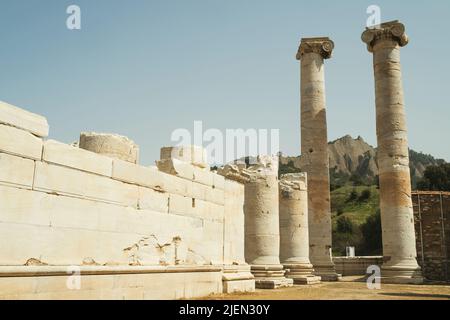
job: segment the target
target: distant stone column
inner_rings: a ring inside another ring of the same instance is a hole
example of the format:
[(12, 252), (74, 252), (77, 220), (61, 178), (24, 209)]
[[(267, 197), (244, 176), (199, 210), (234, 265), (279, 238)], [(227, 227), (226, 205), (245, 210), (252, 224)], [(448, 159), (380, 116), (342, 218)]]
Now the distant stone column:
[(124, 136), (113, 134), (85, 132), (80, 134), (79, 147), (86, 150), (114, 158), (137, 164), (139, 161), (139, 147), (131, 140)]
[(317, 275), (321, 276), (323, 281), (337, 281), (340, 276), (336, 273), (331, 253), (332, 245), (332, 233), (330, 199), (329, 166), (326, 111), (324, 72), (324, 59), (330, 58), (335, 44), (328, 38), (303, 38), (297, 54), (297, 59), (301, 61), (301, 143), (302, 155), (301, 167), (308, 175), (308, 189), (310, 258)]
[(251, 166), (245, 171), (248, 175), (249, 179), (245, 186), (245, 199), (244, 203), (245, 223), (245, 254), (246, 260), (251, 266), (251, 271), (255, 278), (257, 288), (272, 289), (289, 286), (293, 285), (293, 280), (285, 278), (285, 273), (279, 259), (280, 247), (279, 214), (279, 197), (278, 174), (278, 157), (260, 156), (257, 164)]
[(314, 270), (309, 258), (308, 198), (307, 189), (307, 177), (305, 173), (300, 173), (296, 174), (290, 174), (282, 175), (280, 181), (279, 211), (280, 217), (280, 258), (283, 265), (287, 271), (286, 277), (293, 279), (295, 284), (315, 284), (320, 283), (321, 278), (314, 275)]
[(366, 30), (362, 35), (362, 39), (367, 45), (369, 52), (373, 53), (373, 62), (374, 66), (376, 103), (379, 179), (380, 183), (380, 203), (382, 226), (383, 248), (384, 263), (382, 267), (382, 281), (394, 283), (419, 283), (423, 281), (420, 268), (416, 260), (416, 248), (411, 191), (408, 146), (400, 58), (400, 48), (408, 44), (408, 38), (406, 34), (404, 25), (397, 21), (392, 21)]

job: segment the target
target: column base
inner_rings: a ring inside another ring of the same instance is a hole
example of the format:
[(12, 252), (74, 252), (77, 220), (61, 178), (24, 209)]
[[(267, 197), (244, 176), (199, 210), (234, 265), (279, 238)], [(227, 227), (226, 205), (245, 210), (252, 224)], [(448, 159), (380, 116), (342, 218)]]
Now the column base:
[(289, 287), (293, 286), (294, 280), (285, 277), (285, 272), (282, 265), (251, 265), (251, 271), (255, 278), (255, 282), (256, 288), (261, 289), (275, 289)]
[(253, 275), (250, 271), (250, 265), (224, 265), (222, 280), (223, 284), (223, 292), (228, 294), (232, 293), (236, 293), (255, 292), (255, 280)]
[(404, 266), (382, 266), (381, 271), (381, 282), (387, 284), (423, 284), (424, 280), (421, 271), (420, 267), (413, 266), (409, 268)]
[(342, 279), (342, 275), (337, 273), (336, 272), (334, 264), (330, 264), (326, 265), (314, 265), (315, 272), (313, 273), (317, 276), (321, 276), (321, 281), (328, 282), (332, 282), (339, 281)]
[(311, 276), (295, 276), (289, 277), (294, 280), (294, 284), (299, 285), (316, 285), (321, 283), (321, 277), (319, 276), (309, 275)]
[(312, 264), (305, 264), (285, 263), (283, 265), (286, 271), (286, 277), (294, 280), (294, 284), (305, 285), (310, 285), (319, 284), (321, 281), (321, 277), (314, 275), (314, 270)]
[(255, 284), (256, 284), (256, 288), (261, 289), (277, 289), (281, 288), (292, 287), (294, 283), (293, 279), (283, 278), (279, 279), (256, 279)]

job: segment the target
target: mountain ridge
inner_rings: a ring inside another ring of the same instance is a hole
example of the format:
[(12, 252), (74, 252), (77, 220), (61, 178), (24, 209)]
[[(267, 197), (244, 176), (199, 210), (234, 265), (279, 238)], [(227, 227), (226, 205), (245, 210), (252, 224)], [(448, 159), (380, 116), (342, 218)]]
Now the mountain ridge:
[[(330, 170), (331, 184), (342, 184), (350, 179), (357, 179), (360, 183), (369, 184), (375, 184), (377, 179), (378, 170), (377, 159), (377, 149), (369, 144), (359, 135), (356, 139), (349, 135), (346, 135), (328, 143), (328, 148), (330, 163)], [(431, 155), (409, 149), (411, 177), (413, 188), (415, 187), (417, 182), (421, 179), (426, 168), (431, 165), (438, 165), (447, 161), (435, 158)], [(281, 173), (295, 172), (301, 170), (301, 156), (288, 156), (280, 155), (280, 169)]]

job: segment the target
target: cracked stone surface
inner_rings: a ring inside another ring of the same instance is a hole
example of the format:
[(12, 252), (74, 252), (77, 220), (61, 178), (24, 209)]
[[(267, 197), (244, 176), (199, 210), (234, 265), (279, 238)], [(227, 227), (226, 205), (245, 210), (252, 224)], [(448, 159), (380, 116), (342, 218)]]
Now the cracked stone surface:
[(325, 82), (324, 59), (330, 58), (335, 44), (328, 38), (303, 38), (296, 57), (301, 63), (301, 138), (302, 170), (308, 174), (308, 211), (310, 242), (310, 259), (318, 275), (325, 277), (329, 280), (337, 280), (338, 276), (331, 258), (332, 236), (329, 172), (329, 165), (326, 112)]
[(376, 109), (376, 121), (380, 191), (380, 205), (383, 235), (383, 254), (384, 258), (383, 273), (390, 282), (421, 282), (422, 278), (420, 268), (416, 260), (416, 246), (411, 189), (408, 142), (400, 58), (400, 48), (407, 45), (408, 41), (404, 25), (397, 21), (381, 24), (378, 28), (366, 29), (362, 36), (362, 40), (366, 43), (369, 51), (373, 53), (373, 61), (375, 81)]

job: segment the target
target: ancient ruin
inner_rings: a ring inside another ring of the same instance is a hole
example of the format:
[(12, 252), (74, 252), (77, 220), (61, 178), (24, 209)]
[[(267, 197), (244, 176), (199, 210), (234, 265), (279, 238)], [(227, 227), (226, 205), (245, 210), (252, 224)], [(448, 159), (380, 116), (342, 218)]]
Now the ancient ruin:
[(414, 212), (417, 254), (417, 260), (422, 269), (423, 276), (428, 280), (450, 282), (450, 192), (443, 192), (422, 191), (418, 192), (413, 192), (412, 196)]
[[(158, 166), (146, 167), (137, 164), (137, 146), (130, 140), (116, 135), (94, 134), (82, 134), (79, 145), (94, 152), (51, 140), (45, 140), (48, 134), (48, 125), (45, 118), (2, 102), (0, 108), (0, 298), (25, 299), (173, 299), (205, 296), (213, 293), (254, 291), (255, 282), (244, 256), (244, 185), (211, 172), (205, 161), (190, 161), (198, 157), (179, 157), (201, 149), (191, 146), (171, 153), (164, 148)], [(80, 282), (69, 283), (70, 276), (81, 275)]]
[(285, 269), (287, 270), (286, 277), (293, 279), (295, 284), (315, 284), (320, 283), (321, 278), (314, 275), (314, 270), (309, 258), (309, 237), (308, 214), (308, 202), (307, 179), (306, 174), (300, 173), (298, 174), (288, 174), (281, 176), (280, 183), (279, 209), (280, 219), (280, 259)]
[[(259, 156), (256, 163), (244, 168), (237, 168), (234, 172), (242, 176), (241, 180), (245, 179), (245, 200), (244, 204), (245, 222), (245, 256), (246, 260), (251, 266), (251, 270), (255, 278), (257, 288), (273, 289), (293, 285), (293, 280), (285, 277), (285, 271), (283, 266), (280, 262), (279, 196), (278, 175), (278, 156)], [(223, 171), (233, 173), (232, 168), (228, 168)]]
[[(374, 57), (378, 150), (383, 238), (383, 257), (353, 257), (349, 259), (332, 258), (332, 236), (324, 63), (332, 54), (335, 44), (328, 38), (303, 38), (296, 57), (301, 63), (301, 129), (302, 173), (279, 175), (278, 155), (259, 155), (254, 163), (232, 163), (212, 172), (202, 146), (164, 146), (155, 167), (139, 165), (139, 147), (129, 138), (113, 134), (81, 133), (78, 144), (70, 145), (48, 139), (49, 126), (45, 118), (0, 101), (0, 299), (174, 299), (204, 297), (212, 294), (254, 292), (255, 288), (274, 289), (300, 284), (309, 285), (325, 281), (338, 281), (342, 275), (364, 275), (369, 265), (382, 263), (382, 280), (391, 283), (420, 283), (424, 281), (417, 259), (405, 116), (400, 61), (400, 48), (408, 43), (404, 25), (395, 20), (366, 30), (361, 37)], [(423, 267), (427, 261), (432, 275), (435, 269), (432, 253), (429, 262), (425, 256), (427, 229), (435, 240), (441, 229), (426, 224), (422, 217), (427, 211), (416, 193), (416, 220)], [(447, 248), (440, 262), (439, 276), (449, 278)], [(449, 196), (440, 194), (441, 215), (444, 238), (446, 226), (442, 206)]]
[(321, 276), (323, 281), (337, 281), (340, 276), (336, 273), (332, 258), (331, 219), (329, 177), (329, 166), (326, 111), (325, 86), (324, 59), (330, 59), (335, 44), (328, 38), (303, 38), (297, 54), (297, 59), (301, 61), (301, 136), (302, 170), (308, 174), (309, 224), (310, 258), (317, 275)]
[(367, 45), (369, 52), (373, 53), (373, 58), (375, 81), (377, 138), (378, 142), (378, 157), (380, 188), (380, 202), (383, 236), (383, 280), (387, 282), (412, 283), (421, 283), (423, 279), (416, 258), (416, 248), (411, 190), (407, 133), (401, 72), (400, 55), (400, 48), (408, 44), (408, 38), (406, 34), (404, 25), (397, 21), (393, 21), (366, 30), (362, 35), (362, 39)]

